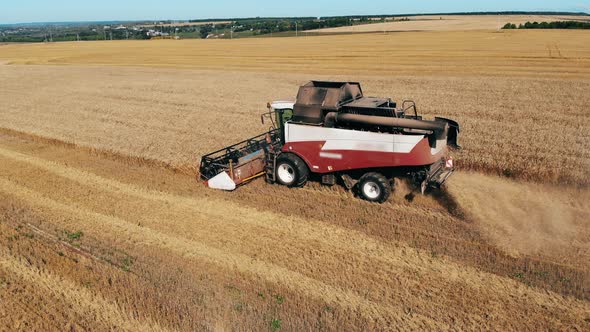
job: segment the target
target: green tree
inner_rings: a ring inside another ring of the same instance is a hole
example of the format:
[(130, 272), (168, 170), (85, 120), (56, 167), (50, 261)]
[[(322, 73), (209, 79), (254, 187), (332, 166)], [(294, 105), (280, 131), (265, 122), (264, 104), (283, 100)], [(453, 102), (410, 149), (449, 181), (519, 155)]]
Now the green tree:
[(199, 33), (201, 38), (204, 39), (213, 31), (213, 25), (209, 24), (208, 24), (200, 27)]

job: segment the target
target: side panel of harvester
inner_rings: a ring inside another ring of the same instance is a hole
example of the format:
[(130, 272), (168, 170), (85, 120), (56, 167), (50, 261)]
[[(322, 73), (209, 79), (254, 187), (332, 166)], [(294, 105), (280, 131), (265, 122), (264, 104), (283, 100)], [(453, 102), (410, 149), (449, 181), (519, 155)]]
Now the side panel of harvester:
[(361, 131), (292, 123), (288, 122), (285, 127), (285, 144), (282, 151), (296, 154), (308, 164), (310, 171), (317, 173), (326, 173), (349, 170), (399, 166), (418, 166), (432, 164), (441, 159), (446, 152), (446, 140), (436, 141), (436, 148), (431, 148), (428, 138), (423, 135), (406, 135)]

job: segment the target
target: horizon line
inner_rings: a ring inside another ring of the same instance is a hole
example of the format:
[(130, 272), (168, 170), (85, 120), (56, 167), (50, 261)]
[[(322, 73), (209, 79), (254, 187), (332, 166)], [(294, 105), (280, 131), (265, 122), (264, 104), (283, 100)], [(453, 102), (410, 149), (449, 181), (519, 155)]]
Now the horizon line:
[(111, 20), (107, 19), (103, 20), (79, 21), (38, 21), (28, 22), (6, 23), (0, 23), (0, 26), (33, 25), (67, 24), (84, 23), (130, 23), (137, 22), (166, 21), (179, 22), (179, 23), (192, 21), (197, 22), (203, 22), (232, 21), (254, 19), (289, 19), (330, 18), (353, 17), (373, 17), (396, 16), (412, 16), (435, 15), (489, 15), (500, 14), (508, 15), (531, 14), (556, 15), (577, 15), (590, 16), (590, 12), (578, 11), (580, 12), (564, 11), (467, 11), (463, 12), (434, 12), (391, 14), (373, 14), (361, 15), (357, 14), (345, 15), (321, 16), (269, 16), (221, 18), (204, 18), (182, 19), (149, 19), (127, 20)]

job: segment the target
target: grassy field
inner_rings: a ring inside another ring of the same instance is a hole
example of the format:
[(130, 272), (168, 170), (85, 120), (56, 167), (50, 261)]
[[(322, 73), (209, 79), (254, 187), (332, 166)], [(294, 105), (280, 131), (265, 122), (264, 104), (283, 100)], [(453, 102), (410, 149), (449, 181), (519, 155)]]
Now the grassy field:
[[(590, 34), (578, 31), (513, 31), (500, 33), (473, 31), (404, 33), (279, 39), (71, 43), (0, 46), (0, 141), (0, 329), (29, 329), (228, 330), (248, 328), (253, 330), (468, 329), (535, 330), (590, 329), (590, 205), (590, 147), (588, 141), (590, 95)], [(421, 114), (453, 117), (462, 124), (461, 143), (465, 149), (455, 154), (459, 170), (442, 193), (413, 197), (403, 181), (390, 201), (380, 206), (362, 202), (340, 187), (327, 188), (313, 182), (298, 191), (257, 181), (232, 193), (211, 191), (193, 179), (198, 156), (266, 130), (258, 121), (267, 101), (294, 97), (299, 85), (316, 78), (361, 81), (366, 94), (416, 100)]]

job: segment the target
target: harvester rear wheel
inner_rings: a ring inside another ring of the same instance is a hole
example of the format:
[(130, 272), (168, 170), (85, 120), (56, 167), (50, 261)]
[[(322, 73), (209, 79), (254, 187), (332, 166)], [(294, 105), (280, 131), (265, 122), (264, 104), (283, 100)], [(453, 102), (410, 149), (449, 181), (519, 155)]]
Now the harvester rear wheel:
[(309, 169), (303, 160), (294, 154), (288, 153), (283, 153), (278, 158), (276, 164), (276, 181), (281, 184), (290, 187), (303, 187), (307, 182), (309, 175)]
[(390, 183), (386, 177), (379, 173), (371, 172), (367, 173), (361, 177), (357, 185), (358, 192), (361, 197), (365, 200), (372, 202), (382, 203), (386, 201), (389, 197), (391, 193), (391, 187)]

